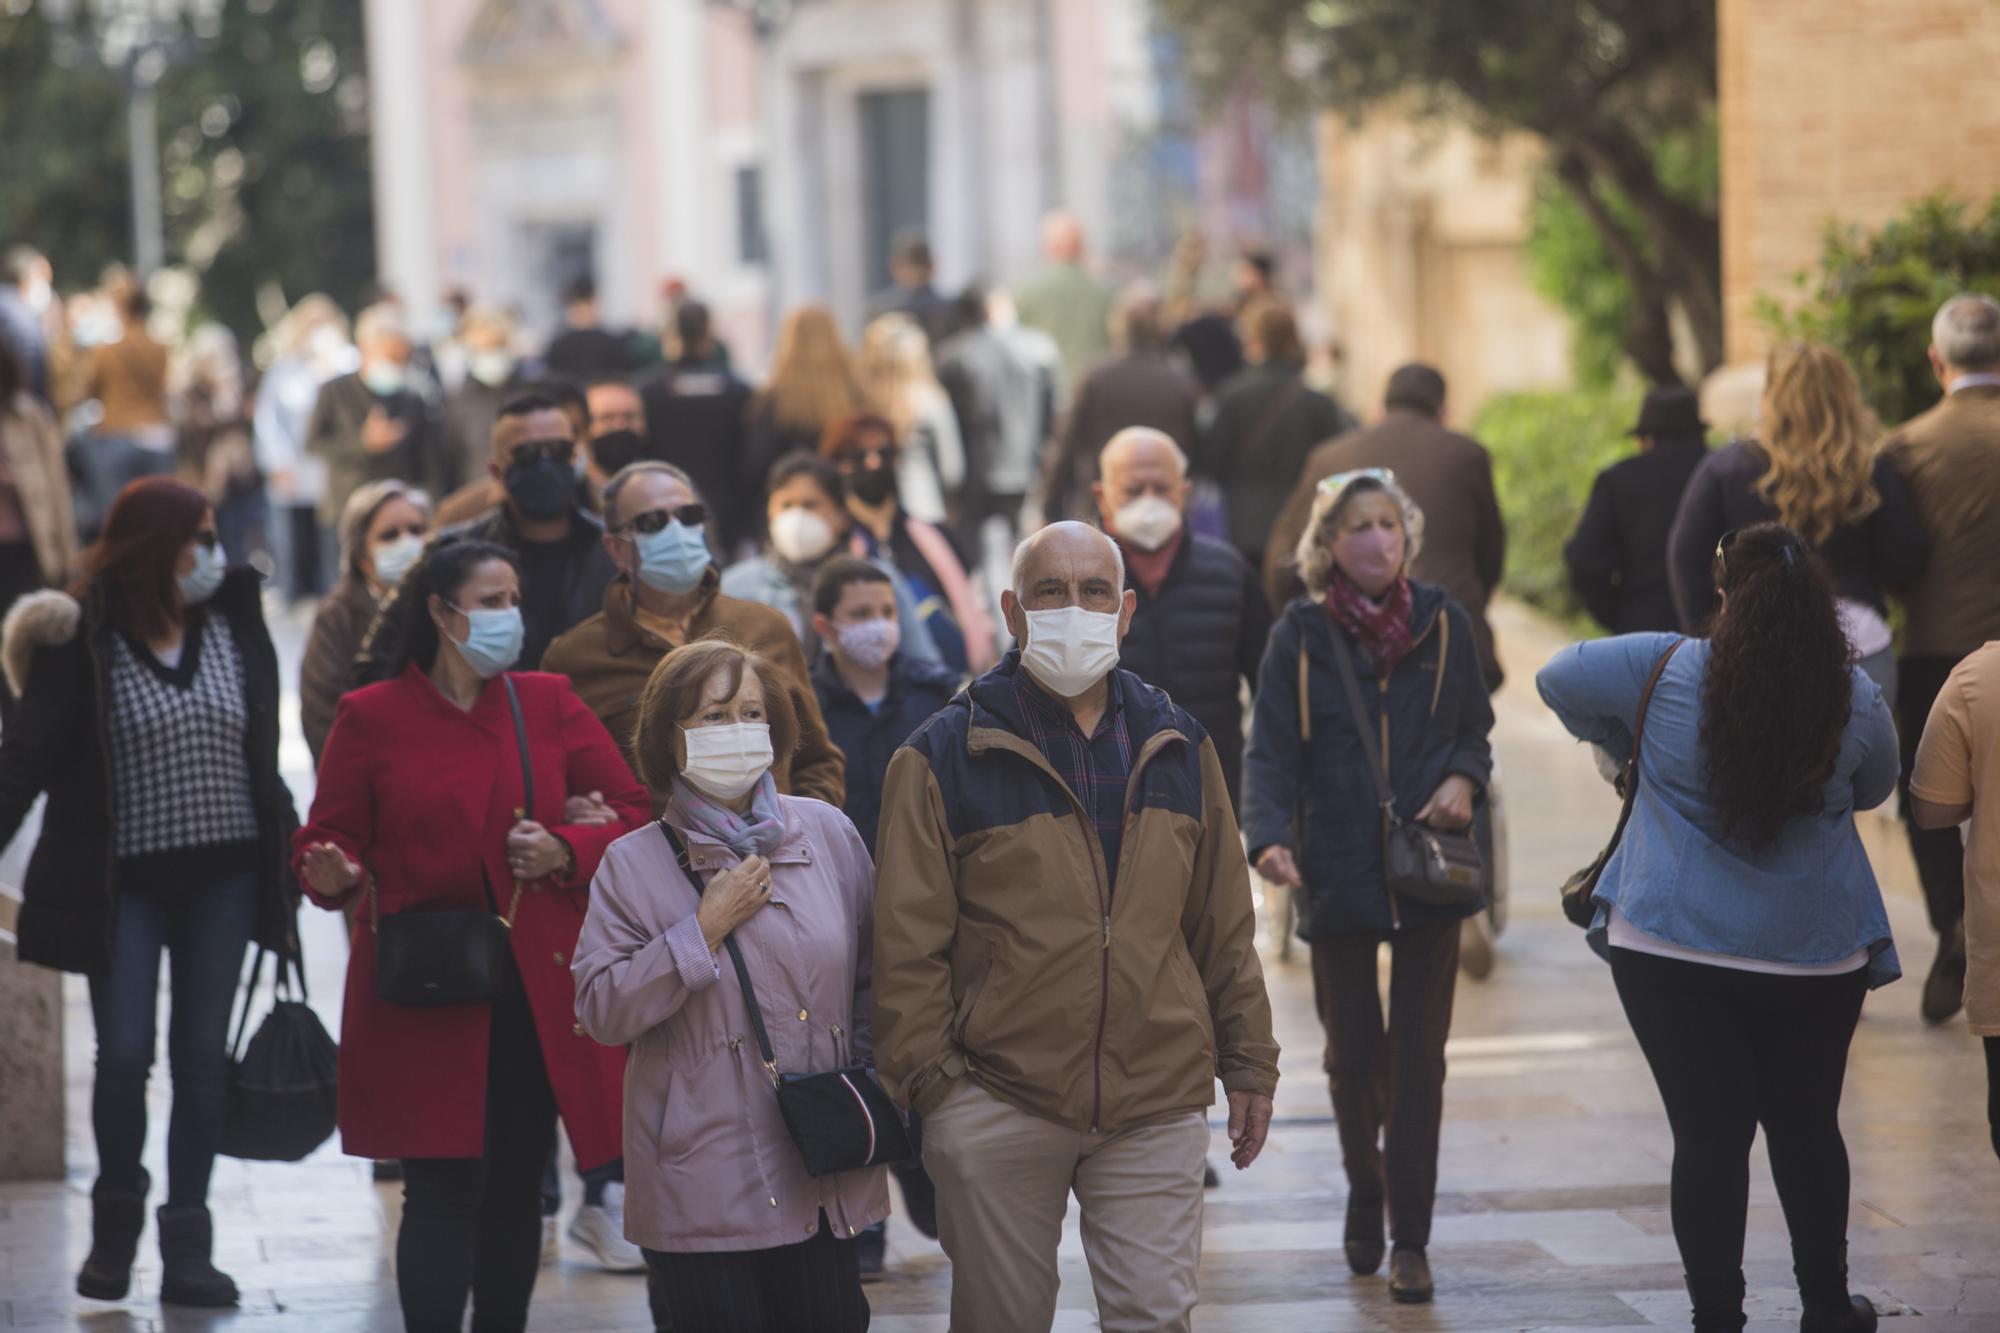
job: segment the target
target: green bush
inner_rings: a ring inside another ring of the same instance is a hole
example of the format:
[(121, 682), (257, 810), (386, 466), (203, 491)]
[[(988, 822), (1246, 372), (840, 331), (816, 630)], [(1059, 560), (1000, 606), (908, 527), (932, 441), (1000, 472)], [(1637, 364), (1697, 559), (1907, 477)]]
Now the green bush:
[(1829, 224), (1817, 269), (1795, 280), (1803, 296), (1789, 309), (1767, 296), (1758, 302), (1759, 315), (1780, 335), (1825, 341), (1841, 352), (1854, 368), (1871, 407), (1891, 427), (1932, 406), (1940, 393), (1927, 360), (1930, 324), (1938, 307), (1951, 296), (1970, 290), (2000, 296), (2000, 196), (1995, 196), (1975, 215), (1967, 204), (1941, 193), (1922, 200), (1872, 234), (1852, 225)]
[(1509, 534), (1504, 589), (1533, 605), (1573, 624), (1584, 615), (1570, 592), (1561, 549), (1574, 529), (1598, 471), (1632, 451), (1634, 444), (1626, 434), (1636, 417), (1639, 396), (1628, 388), (1608, 387), (1565, 391), (1535, 391), (1500, 395), (1486, 401), (1471, 430), (1492, 452), (1497, 494)]

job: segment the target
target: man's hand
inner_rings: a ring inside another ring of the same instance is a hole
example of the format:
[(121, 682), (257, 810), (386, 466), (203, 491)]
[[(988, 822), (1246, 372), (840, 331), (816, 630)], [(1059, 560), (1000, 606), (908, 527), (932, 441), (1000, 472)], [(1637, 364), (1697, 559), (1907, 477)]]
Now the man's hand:
[(1273, 1113), (1272, 1097), (1249, 1091), (1231, 1091), (1227, 1094), (1229, 1109), (1228, 1130), (1232, 1146), (1231, 1159), (1237, 1171), (1245, 1170), (1256, 1160), (1264, 1147)]
[(361, 430), (361, 443), (365, 454), (376, 455), (387, 453), (403, 443), (410, 430), (409, 423), (390, 416), (378, 403), (370, 408)]

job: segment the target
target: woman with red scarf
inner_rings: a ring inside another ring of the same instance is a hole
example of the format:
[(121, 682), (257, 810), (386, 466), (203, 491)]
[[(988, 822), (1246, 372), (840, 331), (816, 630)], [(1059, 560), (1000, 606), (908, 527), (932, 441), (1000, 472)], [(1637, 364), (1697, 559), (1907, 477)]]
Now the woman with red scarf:
[[(1457, 971), (1460, 923), (1477, 906), (1447, 907), (1395, 892), (1384, 875), (1384, 817), (1359, 728), (1366, 727), (1383, 756), (1397, 817), (1443, 830), (1468, 827), (1490, 776), (1492, 711), (1479, 666), (1470, 618), (1442, 589), (1407, 576), (1422, 538), (1423, 517), (1387, 470), (1331, 476), (1320, 485), (1296, 558), (1308, 593), (1288, 604), (1274, 627), (1261, 667), (1245, 763), (1243, 826), (1252, 858), (1264, 878), (1297, 890), (1298, 932), (1311, 948), (1316, 1001), (1326, 1036), (1325, 1061), (1349, 1184), (1344, 1246), (1352, 1272), (1372, 1275), (1384, 1262), (1387, 1209), (1391, 1297), (1404, 1304), (1428, 1302), (1434, 1288), (1425, 1254), (1433, 1210), (1447, 1038)], [(1385, 1028), (1377, 977), (1378, 944), (1391, 944), (1390, 1016)], [(1344, 651), (1355, 673), (1365, 715), (1356, 718), (1337, 663)]]

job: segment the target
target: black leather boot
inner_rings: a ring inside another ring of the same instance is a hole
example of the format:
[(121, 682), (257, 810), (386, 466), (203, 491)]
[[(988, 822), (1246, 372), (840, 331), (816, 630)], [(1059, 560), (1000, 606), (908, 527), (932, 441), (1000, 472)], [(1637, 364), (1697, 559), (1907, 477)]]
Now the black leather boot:
[(1835, 1251), (1816, 1257), (1795, 1255), (1794, 1269), (1804, 1309), (1800, 1325), (1801, 1333), (1873, 1333), (1877, 1326), (1877, 1313), (1868, 1298), (1851, 1295), (1848, 1290), (1847, 1245), (1843, 1242)]
[(210, 1212), (204, 1205), (162, 1205), (157, 1214), (160, 1247), (164, 1270), (161, 1293), (162, 1303), (204, 1308), (223, 1308), (237, 1306), (240, 1294), (232, 1279), (215, 1268), (211, 1261), (213, 1233)]
[(1748, 1321), (1744, 1311), (1745, 1281), (1739, 1269), (1733, 1273), (1699, 1281), (1691, 1275), (1685, 1278), (1693, 1309), (1692, 1327), (1696, 1333), (1742, 1333)]
[(1351, 1271), (1356, 1275), (1364, 1276), (1376, 1273), (1381, 1267), (1385, 1254), (1383, 1201), (1380, 1197), (1371, 1198), (1351, 1192), (1347, 1202), (1344, 1235), (1344, 1249)]
[(146, 1198), (150, 1187), (150, 1176), (141, 1168), (137, 1191), (112, 1187), (100, 1178), (92, 1189), (92, 1248), (77, 1276), (76, 1289), (80, 1297), (111, 1301), (122, 1300), (129, 1292), (131, 1271), (144, 1223)]
[(1389, 1288), (1392, 1300), (1399, 1304), (1426, 1304), (1432, 1301), (1434, 1294), (1433, 1280), (1424, 1250), (1420, 1248), (1399, 1246), (1394, 1249), (1390, 1259)]

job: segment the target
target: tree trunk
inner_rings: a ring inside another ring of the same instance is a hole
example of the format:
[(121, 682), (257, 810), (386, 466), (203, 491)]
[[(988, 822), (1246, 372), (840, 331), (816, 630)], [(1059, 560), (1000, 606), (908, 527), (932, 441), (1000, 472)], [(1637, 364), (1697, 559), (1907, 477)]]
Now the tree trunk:
[(1670, 316), (1671, 294), (1662, 275), (1600, 196), (1591, 165), (1578, 152), (1564, 151), (1555, 163), (1555, 171), (1602, 237), (1612, 258), (1626, 277), (1634, 295), (1631, 316), (1621, 338), (1625, 353), (1652, 385), (1670, 385), (1682, 383), (1676, 362)]

